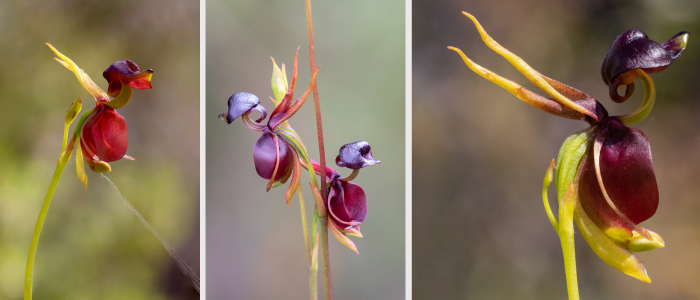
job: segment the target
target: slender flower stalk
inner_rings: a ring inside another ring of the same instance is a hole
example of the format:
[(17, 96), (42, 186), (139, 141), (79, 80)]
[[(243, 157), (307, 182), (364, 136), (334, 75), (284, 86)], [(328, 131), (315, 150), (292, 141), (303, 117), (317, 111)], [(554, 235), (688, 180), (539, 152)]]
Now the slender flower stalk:
[[(322, 120), (320, 106), (320, 100), (317, 85), (312, 81), (313, 89), (314, 104), (317, 127), (317, 131), (320, 160), (321, 184), (320, 186), (323, 203), (328, 203), (328, 198), (326, 180), (326, 168), (325, 151)], [(324, 280), (327, 300), (333, 300), (333, 295), (330, 262), (328, 247), (328, 222), (327, 215), (320, 217), (319, 221), (321, 226), (320, 234), (321, 238), (321, 250), (323, 262)], [(310, 68), (312, 71), (316, 69), (315, 62), (315, 54), (311, 8), (310, 0), (305, 0), (305, 4), (308, 34), (309, 40), (309, 50)]]
[(87, 190), (87, 179), (83, 163), (87, 163), (91, 170), (100, 173), (111, 172), (110, 162), (123, 158), (134, 159), (126, 155), (127, 143), (126, 120), (115, 111), (128, 103), (132, 94), (132, 88), (141, 89), (151, 89), (151, 83), (152, 70), (141, 71), (136, 64), (128, 60), (121, 60), (114, 63), (104, 71), (103, 75), (110, 85), (107, 94), (102, 90), (91, 80), (89, 76), (70, 59), (48, 44), (46, 45), (58, 56), (55, 60), (74, 73), (81, 85), (95, 100), (96, 106), (83, 114), (68, 141), (70, 126), (76, 118), (82, 107), (80, 98), (73, 102), (65, 115), (64, 132), (59, 159), (39, 214), (30, 246), (25, 273), (24, 300), (32, 300), (32, 295), (34, 275), (34, 264), (39, 240), (45, 219), (53, 196), (62, 173), (75, 148), (76, 150), (76, 169), (78, 177)]

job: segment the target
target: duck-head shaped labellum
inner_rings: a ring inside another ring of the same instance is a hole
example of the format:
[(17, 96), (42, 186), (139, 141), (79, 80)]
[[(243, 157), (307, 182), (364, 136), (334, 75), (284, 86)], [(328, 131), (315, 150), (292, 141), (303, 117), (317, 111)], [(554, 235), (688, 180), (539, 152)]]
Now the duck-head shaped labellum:
[[(634, 90), (634, 81), (636, 77), (634, 70), (640, 68), (649, 73), (657, 72), (664, 69), (680, 56), (686, 46), (689, 33), (684, 31), (677, 34), (662, 44), (658, 44), (641, 31), (636, 29), (630, 29), (621, 34), (614, 40), (607, 53), (604, 59), (601, 70), (602, 77), (606, 85), (608, 85), (611, 99), (618, 103), (623, 102), (629, 98)], [(620, 96), (617, 92), (617, 88), (623, 85), (627, 85), (627, 90), (624, 96)]]
[(256, 95), (249, 93), (244, 92), (240, 92), (231, 96), (228, 101), (228, 111), (225, 113), (219, 115), (219, 118), (225, 121), (230, 124), (237, 118), (245, 114), (249, 114), (254, 110), (261, 112), (261, 117), (255, 121), (259, 123), (267, 117), (267, 112), (265, 109), (260, 103), (259, 99)]
[(141, 71), (137, 65), (128, 59), (123, 59), (114, 63), (103, 72), (103, 77), (107, 80), (109, 85), (107, 93), (112, 97), (117, 97), (120, 93), (122, 89), (122, 84), (128, 84), (131, 88), (140, 89), (151, 89), (151, 81), (153, 70), (149, 69)]
[(339, 151), (339, 154), (336, 158), (336, 164), (340, 167), (344, 167), (352, 169), (360, 169), (372, 165), (381, 163), (380, 161), (373, 159), (370, 144), (365, 141), (358, 141), (356, 142), (347, 144), (342, 146)]

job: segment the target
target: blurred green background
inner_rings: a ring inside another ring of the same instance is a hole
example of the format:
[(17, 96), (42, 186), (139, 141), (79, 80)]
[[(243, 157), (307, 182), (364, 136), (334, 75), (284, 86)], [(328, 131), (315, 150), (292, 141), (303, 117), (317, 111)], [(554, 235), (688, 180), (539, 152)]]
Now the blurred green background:
[[(304, 1), (213, 1), (207, 1), (207, 105), (206, 109), (207, 151), (207, 293), (208, 299), (308, 299), (308, 278), (298, 199), (295, 195), (289, 207), (285, 204), (284, 193), (288, 184), (265, 193), (267, 181), (257, 176), (253, 162), (252, 148), (260, 133), (249, 130), (239, 119), (229, 125), (216, 117), (227, 110), (227, 100), (233, 93), (245, 91), (256, 94), (268, 111), (272, 112), (270, 80), (272, 72), (271, 56), (280, 64), (285, 63), (290, 81), (295, 50), (299, 45), (299, 73), (295, 97), (300, 97), (310, 82), (308, 43)], [(336, 299), (404, 299), (405, 225), (405, 61), (404, 0), (381, 1), (312, 1), (316, 58), (321, 67), (317, 77), (323, 119), (327, 161), (345, 177), (351, 170), (338, 168), (333, 162), (342, 144), (366, 139), (371, 145), (374, 157), (383, 163), (363, 170), (355, 181), (367, 194), (368, 215), (362, 226), (363, 239), (354, 239), (360, 254), (356, 254), (329, 236), (331, 266)], [(319, 160), (312, 96), (306, 103), (289, 122), (304, 141), (313, 159)], [(309, 219), (314, 202), (308, 186), (308, 172), (301, 176)], [(319, 298), (324, 299), (322, 273), (319, 273)]]
[[(687, 50), (665, 71), (651, 75), (657, 85), (657, 103), (650, 116), (634, 127), (644, 131), (650, 141), (660, 194), (660, 203), (656, 215), (641, 225), (660, 234), (666, 242), (666, 248), (638, 254), (654, 283), (646, 284), (613, 269), (595, 255), (575, 229), (579, 284), (581, 299), (700, 299), (700, 256), (700, 184), (700, 102), (697, 94), (700, 45), (700, 2), (688, 0), (605, 1), (517, 0), (489, 1), (413, 0), (413, 295), (416, 299), (487, 299), (567, 299), (566, 284), (560, 243), (546, 216), (541, 199), (542, 182), (546, 168), (567, 136), (588, 126), (583, 122), (559, 118), (533, 108), (470, 70), (455, 52), (445, 48), (449, 45), (459, 47), (475, 62), (540, 94), (544, 95), (502, 57), (492, 51), (482, 42), (474, 25), (461, 11), (472, 13), (496, 41), (522, 58), (541, 73), (579, 89), (599, 100), (613, 116), (632, 112), (640, 104), (643, 92), (638, 82), (636, 95), (623, 104), (612, 103), (600, 74), (600, 66), (609, 46), (617, 35), (630, 28), (638, 28), (660, 43), (685, 29), (691, 33)], [(554, 188), (550, 186), (550, 203), (556, 205)]]
[[(50, 43), (84, 69), (102, 89), (108, 88), (101, 72), (114, 61), (127, 58), (137, 63), (142, 69), (153, 68), (153, 90), (135, 91), (130, 103), (118, 111), (127, 121), (129, 138), (128, 155), (135, 157), (136, 161), (121, 160), (111, 163), (113, 172), (107, 174), (120, 190), (197, 273), (199, 266), (199, 1), (170, 1), (0, 1), (0, 92), (0, 250), (0, 299), (21, 299), (26, 259), (35, 223), (60, 152), (65, 111), (76, 98), (82, 97), (84, 111), (94, 107), (94, 101), (82, 88), (74, 75), (54, 60), (55, 55), (44, 43)], [(102, 178), (88, 170), (89, 185), (86, 192), (77, 178), (73, 156), (58, 185), (39, 243), (35, 266), (34, 296), (41, 299), (199, 299), (188, 279), (183, 277), (166, 251), (121, 201)]]

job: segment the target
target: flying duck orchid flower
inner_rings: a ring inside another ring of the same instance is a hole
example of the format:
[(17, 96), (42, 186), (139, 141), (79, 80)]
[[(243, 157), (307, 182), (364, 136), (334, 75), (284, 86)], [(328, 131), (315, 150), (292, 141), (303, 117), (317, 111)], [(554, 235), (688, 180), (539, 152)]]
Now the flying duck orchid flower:
[[(543, 199), (547, 214), (553, 226), (560, 236), (564, 254), (570, 299), (578, 299), (573, 241), (573, 223), (575, 222), (587, 243), (602, 260), (624, 273), (646, 282), (651, 282), (642, 263), (632, 252), (644, 251), (663, 247), (664, 243), (659, 235), (638, 225), (655, 214), (658, 204), (659, 196), (648, 139), (642, 131), (627, 127), (641, 121), (650, 113), (655, 101), (655, 88), (652, 80), (646, 73), (661, 71), (678, 58), (686, 46), (689, 33), (681, 32), (660, 45), (638, 30), (629, 30), (617, 37), (608, 51), (602, 66), (603, 81), (610, 87), (610, 97), (616, 102), (622, 102), (629, 98), (634, 90), (633, 80), (640, 79), (645, 89), (645, 96), (640, 108), (629, 114), (621, 116), (609, 116), (602, 104), (581, 91), (542, 75), (518, 57), (493, 40), (473, 16), (464, 12), (475, 24), (484, 42), (493, 50), (504, 57), (519, 71), (552, 98), (541, 96), (474, 63), (459, 48), (447, 47), (459, 53), (463, 60), (474, 72), (504, 88), (520, 99), (550, 114), (588, 122), (591, 126), (567, 138), (562, 146), (555, 164), (553, 159), (546, 173), (543, 190)], [(559, 201), (559, 222), (550, 209), (547, 197), (547, 187), (554, 179), (556, 165), (556, 188)], [(627, 88), (624, 96), (617, 95), (617, 89), (625, 84)]]
[(151, 89), (150, 83), (153, 71), (149, 69), (142, 72), (136, 64), (126, 59), (115, 62), (102, 73), (109, 85), (107, 94), (95, 84), (85, 72), (81, 69), (70, 59), (51, 46), (47, 44), (58, 57), (54, 59), (74, 73), (82, 86), (95, 100), (96, 106), (83, 114), (70, 141), (66, 147), (66, 152), (70, 153), (77, 143), (78, 149), (76, 156), (77, 174), (86, 189), (87, 187), (87, 177), (84, 172), (83, 159), (90, 169), (98, 173), (102, 173), (112, 171), (109, 163), (123, 158), (134, 159), (126, 155), (128, 141), (126, 120), (115, 111), (127, 104), (132, 97), (132, 88), (141, 89)]
[[(357, 142), (346, 144), (340, 148), (339, 154), (336, 158), (336, 164), (341, 167), (345, 167), (353, 170), (349, 176), (343, 177), (335, 170), (326, 166), (326, 172), (327, 184), (329, 187), (327, 208), (329, 219), (329, 229), (339, 242), (359, 254), (356, 245), (348, 238), (362, 238), (359, 226), (362, 224), (367, 214), (366, 196), (362, 188), (358, 185), (350, 182), (356, 178), (361, 168), (381, 163), (380, 161), (373, 159), (370, 144), (362, 140)], [(316, 174), (320, 175), (320, 164), (313, 160), (310, 161)], [(302, 165), (307, 168), (305, 164)]]
[[(258, 97), (251, 93), (241, 92), (232, 95), (228, 101), (228, 112), (219, 115), (219, 118), (230, 124), (238, 117), (242, 117), (244, 124), (252, 130), (262, 133), (254, 145), (253, 150), (253, 157), (256, 171), (261, 178), (269, 180), (266, 190), (282, 185), (292, 176), (292, 181), (286, 193), (286, 199), (288, 206), (294, 193), (299, 186), (300, 178), (300, 157), (306, 157), (306, 149), (298, 136), (288, 123), (288, 119), (294, 115), (304, 103), (312, 90), (317, 70), (313, 74), (310, 85), (301, 98), (292, 104), (293, 97), (297, 76), (297, 62), (299, 49), (298, 48), (295, 57), (292, 80), (288, 86), (284, 72), (284, 64), (281, 71), (273, 60), (273, 69), (272, 88), (277, 100), (270, 98), (276, 106), (267, 123), (261, 123), (267, 116), (267, 110), (261, 105)], [(262, 116), (256, 120), (251, 119), (250, 114), (255, 111), (259, 112)]]

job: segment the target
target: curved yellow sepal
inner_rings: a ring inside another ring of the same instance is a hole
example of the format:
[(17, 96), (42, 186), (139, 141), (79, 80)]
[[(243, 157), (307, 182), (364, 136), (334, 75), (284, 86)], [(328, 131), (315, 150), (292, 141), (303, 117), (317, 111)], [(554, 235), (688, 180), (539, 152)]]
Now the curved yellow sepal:
[(46, 43), (46, 45), (60, 58), (54, 58), (65, 67), (70, 70), (74, 73), (84, 89), (92, 96), (97, 100), (100, 99), (108, 100), (109, 99), (106, 93), (95, 84), (85, 72), (81, 69), (70, 59), (66, 56), (61, 53), (50, 44)]
[(645, 282), (652, 283), (642, 263), (633, 253), (626, 249), (615, 243), (596, 226), (591, 219), (587, 216), (580, 203), (577, 198), (574, 214), (574, 219), (581, 234), (594, 252), (607, 264), (624, 273)]
[(334, 224), (331, 223), (334, 221), (329, 220), (328, 228), (339, 242), (352, 250), (357, 254), (359, 254), (357, 248), (353, 242), (341, 232), (340, 231)]
[(77, 175), (79, 179), (83, 185), (86, 190), (87, 188), (88, 179), (87, 177), (84, 166), (84, 162), (83, 155), (81, 147), (81, 143), (80, 139), (78, 139), (76, 153), (76, 167)]
[(470, 18), (474, 23), (484, 42), (488, 47), (505, 58), (521, 73), (529, 80), (546, 93), (552, 97), (558, 102), (582, 114), (590, 116), (594, 119), (597, 119), (595, 115), (588, 111), (584, 108), (563, 95), (556, 90), (535, 70), (519, 57), (506, 49), (489, 36), (481, 25), (474, 16), (466, 12), (461, 12), (466, 16)]

